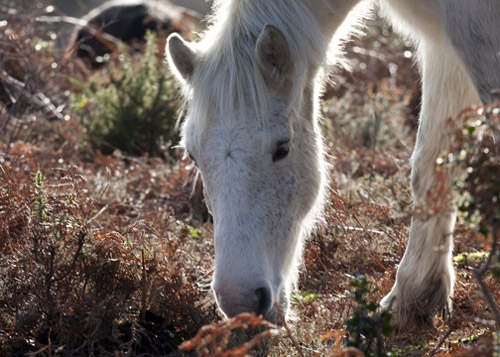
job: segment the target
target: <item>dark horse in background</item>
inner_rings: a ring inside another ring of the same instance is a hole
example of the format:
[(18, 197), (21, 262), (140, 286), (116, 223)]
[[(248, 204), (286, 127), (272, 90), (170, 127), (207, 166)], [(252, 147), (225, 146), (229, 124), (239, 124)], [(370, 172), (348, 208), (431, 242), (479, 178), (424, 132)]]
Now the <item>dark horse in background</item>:
[(67, 48), (67, 55), (80, 58), (93, 68), (98, 68), (107, 62), (111, 53), (116, 50), (117, 41), (121, 41), (138, 51), (144, 43), (144, 38), (147, 31), (152, 31), (158, 34), (159, 43), (158, 48), (164, 48), (165, 38), (173, 32), (182, 34), (185, 38), (189, 39), (195, 27), (196, 19), (201, 16), (195, 12), (173, 4), (165, 0), (111, 0), (92, 10), (82, 18), (84, 25), (76, 28), (72, 35)]

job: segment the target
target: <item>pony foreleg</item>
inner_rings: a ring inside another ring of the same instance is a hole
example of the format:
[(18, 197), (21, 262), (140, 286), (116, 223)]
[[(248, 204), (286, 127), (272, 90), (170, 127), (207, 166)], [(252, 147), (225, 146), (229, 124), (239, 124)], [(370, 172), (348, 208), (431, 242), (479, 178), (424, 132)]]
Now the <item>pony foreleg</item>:
[(453, 293), (454, 273), (451, 261), (452, 253), (452, 236), (455, 219), (455, 210), (454, 205), (448, 194), (449, 183), (453, 178), (454, 172), (445, 172), (445, 175), (438, 175), (435, 169), (436, 161), (449, 147), (452, 129), (446, 120), (455, 116), (464, 108), (480, 102), (472, 83), (454, 54), (453, 48), (446, 39), (438, 38), (431, 42), (421, 43), (422, 59), (423, 92), (421, 121), (417, 137), (417, 141), (412, 160), (412, 186), (416, 210), (412, 222), (408, 246), (398, 269), (395, 285), (391, 291), (381, 302), (382, 307), (392, 309), (394, 326), (401, 329), (416, 325), (431, 324), (432, 315), (440, 309), (451, 310), (451, 297)]
[(447, 317), (451, 310), (451, 298), (453, 294), (454, 272), (451, 262), (452, 248), (452, 234), (454, 226), (455, 216), (454, 209), (446, 208), (433, 217), (413, 217), (409, 242), (405, 253), (398, 269), (395, 284), (389, 294), (382, 300), (381, 305), (392, 310), (394, 326), (399, 329), (403, 329), (413, 326), (431, 325), (433, 315), (440, 309)]

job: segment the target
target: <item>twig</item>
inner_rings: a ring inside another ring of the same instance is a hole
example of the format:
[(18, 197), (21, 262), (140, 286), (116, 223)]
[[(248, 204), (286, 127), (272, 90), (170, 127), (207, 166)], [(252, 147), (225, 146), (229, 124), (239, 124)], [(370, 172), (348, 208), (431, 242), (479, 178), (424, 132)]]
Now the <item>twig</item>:
[(142, 288), (141, 305), (142, 303), (141, 312), (141, 318), (143, 322), (146, 322), (146, 314), (147, 292), (147, 274), (146, 259), (145, 257), (144, 246), (141, 250), (141, 259), (142, 281)]
[[(9, 73), (2, 69), (0, 72), (0, 78), (5, 86), (9, 88), (11, 99), (15, 105), (22, 97), (29, 102), (29, 103), (45, 110), (47, 114), (51, 115), (50, 119), (62, 119), (63, 115), (60, 111), (45, 94), (41, 92), (37, 92), (33, 94), (29, 92), (26, 88), (26, 84), (18, 80), (10, 75)], [(2, 130), (7, 124), (7, 122), (3, 124)], [(17, 98), (13, 97), (16, 93)]]
[(441, 347), (445, 341), (450, 335), (453, 331), (453, 329), (451, 326), (441, 338), (436, 346), (433, 350), (431, 350), (429, 355), (432, 356), (436, 354)]
[(484, 276), (488, 270), (493, 256), (496, 252), (498, 240), (497, 228), (494, 228), (492, 234), (492, 242), (490, 250), (488, 256), (486, 260), (480, 268), (474, 271), (474, 274), (477, 280), (486, 301), (490, 307), (493, 313), (497, 326), (500, 326), (500, 312), (496, 303), (492, 297), (490, 293), (483, 280)]
[(64, 279), (72, 273), (77, 261), (80, 256), (81, 251), (82, 252), (85, 241), (86, 236), (87, 237), (88, 233), (88, 229), (85, 225), (77, 232), (78, 238), (78, 245), (75, 253), (74, 254), (72, 261), (66, 272), (64, 273), (60, 276), (56, 278), (57, 277), (52, 277), (52, 283), (60, 281)]
[(102, 42), (111, 50), (115, 49), (119, 46), (120, 40), (114, 36), (93, 25), (87, 21), (82, 19), (77, 18), (68, 16), (41, 16), (36, 18), (36, 22), (55, 23), (66, 23), (74, 25), (82, 28), (87, 31), (92, 35)]
[(305, 357), (297, 341), (292, 334), (287, 323), (283, 314), (277, 302), (275, 300), (274, 305), (274, 306), (278, 314), (278, 316), (286, 331), (287, 332), (287, 336), (291, 341), (298, 353), (301, 357)]
[[(357, 235), (354, 235), (356, 239), (372, 259), (384, 272), (387, 270), (385, 267), (362, 242)], [(354, 219), (360, 226), (367, 235), (373, 240), (373, 238), (369, 231), (363, 226), (357, 217), (353, 214), (352, 216)]]
[(77, 354), (82, 350), (88, 345), (89, 341), (95, 337), (99, 331), (103, 322), (104, 322), (105, 317), (108, 313), (109, 310), (111, 306), (111, 299), (106, 305), (105, 309), (93, 331), (91, 333), (81, 345), (69, 354)]
[(375, 160), (377, 144), (378, 135), (380, 130), (380, 126), (382, 118), (374, 112), (375, 122), (373, 133), (373, 137), (372, 154), (370, 166), (370, 174), (368, 184), (368, 192), (367, 203), (369, 204), (372, 196), (371, 192), (371, 188), (374, 176), (374, 172)]

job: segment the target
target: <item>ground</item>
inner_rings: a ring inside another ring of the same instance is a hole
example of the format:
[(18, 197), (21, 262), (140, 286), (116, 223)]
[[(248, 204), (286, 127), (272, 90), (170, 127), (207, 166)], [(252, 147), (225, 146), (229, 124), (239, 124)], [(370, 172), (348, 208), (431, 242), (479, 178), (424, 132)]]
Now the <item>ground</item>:
[[(356, 311), (352, 282), (357, 273), (367, 278), (372, 291), (365, 299), (376, 302), (392, 288), (397, 265), (404, 251), (413, 210), (409, 181), (409, 162), (417, 128), (419, 80), (411, 46), (393, 34), (380, 20), (372, 20), (366, 35), (351, 41), (346, 48), (352, 66), (351, 73), (339, 69), (326, 89), (322, 103), (322, 123), (328, 155), (331, 184), (330, 199), (325, 209), (325, 221), (307, 242), (299, 289), (291, 304), (297, 317), (283, 328), (266, 330), (256, 337), (254, 350), (243, 344), (252, 337), (240, 333), (227, 344), (223, 336), (244, 325), (267, 325), (255, 318), (243, 316), (233, 321), (222, 321), (209, 288), (213, 262), (213, 228), (202, 203), (194, 165), (167, 141), (152, 152), (131, 156), (116, 147), (109, 151), (92, 146), (91, 127), (84, 125), (96, 107), (82, 102), (93, 98), (81, 87), (110, 84), (97, 81), (83, 65), (52, 44), (61, 35), (58, 29), (33, 20), (45, 12), (48, 3), (33, 7), (30, 13), (15, 11), (15, 5), (3, 2), (0, 40), (2, 69), (0, 99), (0, 249), (4, 258), (0, 265), (0, 355), (182, 355), (177, 346), (203, 332), (184, 347), (213, 353), (215, 344), (234, 354), (326, 356), (348, 356), (344, 344), (354, 336), (346, 333), (346, 322)], [(457, 276), (451, 325), (436, 317), (435, 327), (381, 338), (382, 350), (370, 349), (374, 354), (392, 350), (393, 355), (491, 356), (495, 328), (492, 308), (485, 300), (474, 272), (483, 262), (491, 242), (477, 231), (476, 227), (460, 215), (457, 223), (454, 253)], [(488, 273), (484, 282), (495, 302), (500, 300), (500, 284)], [(96, 75), (103, 78), (120, 65), (119, 57), (116, 63)]]

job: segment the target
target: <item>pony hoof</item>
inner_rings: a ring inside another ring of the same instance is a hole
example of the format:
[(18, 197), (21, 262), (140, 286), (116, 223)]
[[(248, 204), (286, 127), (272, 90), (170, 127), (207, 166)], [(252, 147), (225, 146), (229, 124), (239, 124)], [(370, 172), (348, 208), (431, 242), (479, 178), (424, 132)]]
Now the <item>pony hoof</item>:
[(431, 329), (437, 327), (433, 316), (438, 316), (445, 324), (449, 324), (451, 320), (452, 311), (449, 303), (446, 303), (439, 307), (432, 309), (424, 302), (415, 301), (410, 303), (401, 303), (396, 296), (390, 294), (383, 299), (380, 304), (382, 310), (392, 314), (391, 323), (398, 333), (411, 330)]

